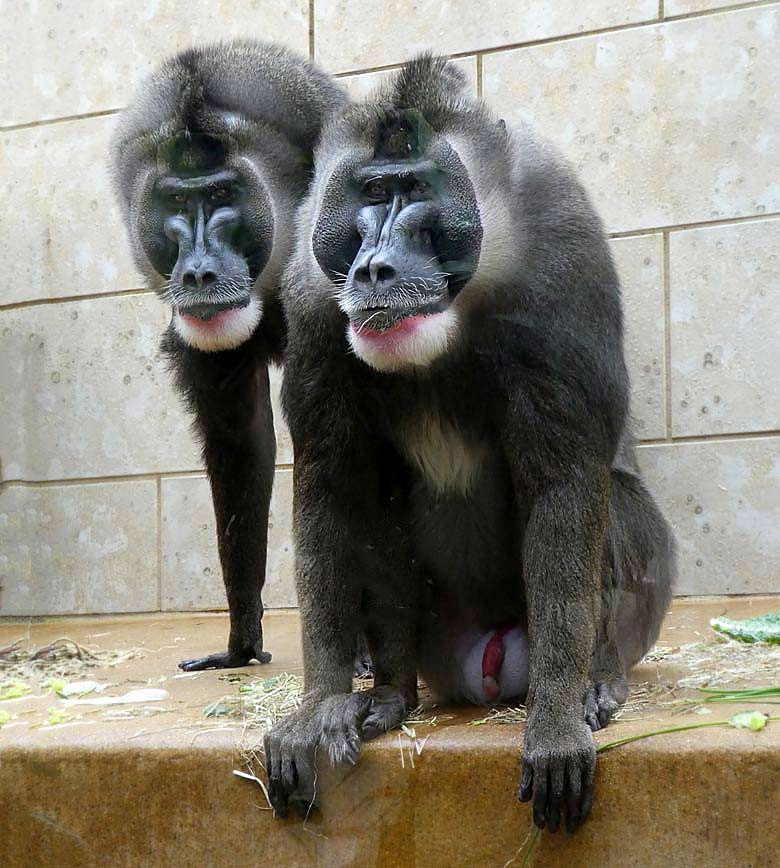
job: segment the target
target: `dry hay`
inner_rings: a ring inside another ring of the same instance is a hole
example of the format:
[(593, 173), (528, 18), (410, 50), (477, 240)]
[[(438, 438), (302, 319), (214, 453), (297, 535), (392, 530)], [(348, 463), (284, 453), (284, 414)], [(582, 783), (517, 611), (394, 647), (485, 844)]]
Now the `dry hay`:
[(765, 679), (776, 679), (780, 669), (780, 646), (772, 644), (748, 643), (718, 638), (713, 642), (702, 641), (673, 647), (656, 646), (644, 659), (644, 663), (661, 662), (691, 671), (689, 675), (684, 676), (675, 682), (676, 687), (687, 689), (728, 686), (743, 682), (753, 683)]
[(0, 683), (15, 681), (36, 681), (40, 683), (53, 678), (70, 679), (81, 675), (87, 670), (97, 668), (111, 668), (143, 655), (142, 648), (116, 649), (103, 650), (81, 644), (67, 637), (62, 637), (37, 648), (25, 644), (27, 640), (20, 639), (0, 649)]

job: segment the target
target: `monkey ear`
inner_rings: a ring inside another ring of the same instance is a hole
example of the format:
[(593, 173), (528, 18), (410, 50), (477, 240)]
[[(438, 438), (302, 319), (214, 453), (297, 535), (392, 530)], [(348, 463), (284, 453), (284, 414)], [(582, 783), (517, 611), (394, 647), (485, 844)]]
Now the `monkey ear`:
[(399, 108), (418, 108), (425, 116), (458, 101), (466, 87), (466, 77), (462, 71), (444, 57), (425, 53), (414, 58), (404, 65), (393, 82), (391, 98), (393, 105)]

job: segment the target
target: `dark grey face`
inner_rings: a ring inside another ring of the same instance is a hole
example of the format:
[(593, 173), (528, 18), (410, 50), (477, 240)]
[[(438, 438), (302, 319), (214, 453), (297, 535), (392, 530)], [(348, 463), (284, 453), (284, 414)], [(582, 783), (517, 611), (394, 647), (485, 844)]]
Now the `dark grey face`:
[(476, 270), (482, 239), (482, 228), (473, 187), (460, 158), (444, 139), (427, 136), (424, 141), (417, 130), (406, 130), (401, 119), (388, 135), (386, 127), (378, 131), (375, 158), (365, 162), (349, 158), (338, 167), (326, 189), (312, 241), (314, 253), (321, 268), (335, 282), (341, 285), (340, 302), (354, 329), (387, 330), (409, 316), (428, 316), (445, 310)]
[(180, 314), (207, 322), (226, 310), (243, 308), (250, 303), (252, 285), (270, 258), (273, 241), (273, 218), (268, 194), (256, 177), (250, 177), (235, 168), (202, 158), (188, 161), (177, 160), (172, 169), (159, 175), (149, 186), (139, 220), (138, 233), (145, 253), (155, 270), (169, 281), (164, 296)]

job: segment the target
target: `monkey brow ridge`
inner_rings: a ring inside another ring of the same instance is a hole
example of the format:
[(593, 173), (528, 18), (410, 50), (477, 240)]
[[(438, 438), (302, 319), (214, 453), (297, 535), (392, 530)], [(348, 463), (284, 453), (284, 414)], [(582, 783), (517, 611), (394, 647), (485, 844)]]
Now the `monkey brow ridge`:
[(179, 192), (185, 190), (194, 190), (209, 189), (236, 182), (238, 178), (237, 172), (230, 170), (222, 170), (200, 176), (184, 178), (176, 175), (171, 175), (160, 179), (157, 184), (157, 188), (162, 192)]

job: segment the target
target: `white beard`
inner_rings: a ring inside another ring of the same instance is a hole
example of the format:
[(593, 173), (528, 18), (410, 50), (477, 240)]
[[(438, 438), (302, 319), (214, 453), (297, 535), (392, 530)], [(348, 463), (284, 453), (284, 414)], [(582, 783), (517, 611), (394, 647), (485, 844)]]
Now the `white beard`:
[(450, 306), (445, 311), (420, 318), (413, 331), (406, 332), (396, 338), (389, 335), (385, 340), (371, 338), (347, 325), (347, 339), (355, 355), (370, 366), (381, 372), (392, 373), (406, 369), (427, 367), (437, 358), (445, 353), (459, 329), (459, 319), (456, 311)]
[(181, 338), (189, 345), (204, 352), (214, 352), (237, 347), (249, 339), (254, 332), (262, 317), (262, 304), (259, 298), (253, 295), (248, 305), (239, 309), (230, 310), (220, 314), (211, 321), (203, 321), (202, 325), (183, 317), (175, 310), (173, 316), (173, 326)]

